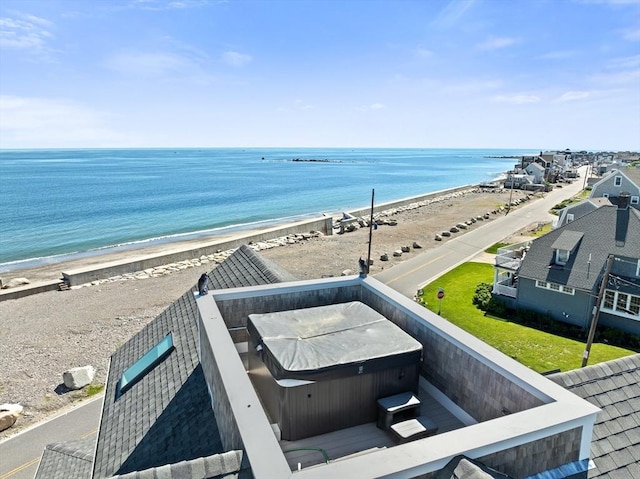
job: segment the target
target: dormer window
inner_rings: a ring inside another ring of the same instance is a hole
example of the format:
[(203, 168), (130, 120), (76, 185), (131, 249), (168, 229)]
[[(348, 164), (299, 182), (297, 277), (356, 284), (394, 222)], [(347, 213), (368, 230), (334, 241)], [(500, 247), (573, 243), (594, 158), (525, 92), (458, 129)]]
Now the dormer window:
[(614, 185), (617, 187), (621, 186), (622, 184), (622, 177), (620, 176), (616, 176), (614, 181)]
[(584, 234), (584, 233), (576, 231), (563, 231), (558, 237), (551, 247), (554, 252), (554, 256), (553, 261), (555, 264), (563, 266), (567, 264), (571, 255), (577, 248)]
[(570, 255), (570, 251), (569, 250), (557, 249), (556, 252), (556, 264), (562, 265), (566, 264), (568, 260)]

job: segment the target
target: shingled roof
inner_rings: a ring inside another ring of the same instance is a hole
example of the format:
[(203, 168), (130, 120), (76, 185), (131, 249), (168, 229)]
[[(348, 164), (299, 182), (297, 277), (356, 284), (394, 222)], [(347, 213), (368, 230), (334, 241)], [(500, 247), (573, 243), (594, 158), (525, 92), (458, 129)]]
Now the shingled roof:
[[(529, 250), (522, 263), (519, 273), (521, 277), (566, 285), (573, 288), (584, 290), (593, 290), (603, 269), (609, 254), (632, 258), (640, 258), (640, 211), (631, 208), (619, 209), (614, 206), (603, 206), (533, 241)], [(561, 237), (574, 239), (582, 232), (582, 238), (577, 244), (566, 265), (562, 266), (554, 264), (554, 246)]]
[[(78, 478), (106, 478), (115, 476), (136, 477), (140, 470), (154, 477), (152, 469), (161, 468), (162, 478), (183, 477), (187, 472), (204, 471), (202, 477), (228, 476), (248, 467), (241, 457), (222, 455), (223, 449), (207, 386), (198, 357), (197, 326), (198, 313), (193, 289), (188, 291), (112, 355), (92, 473), (90, 463), (81, 462), (82, 470), (78, 468), (78, 456), (81, 452), (74, 453), (74, 444), (47, 446), (36, 477), (49, 478), (53, 477)], [(242, 246), (209, 273), (209, 289), (220, 289), (276, 283), (296, 279), (246, 246)], [(163, 339), (171, 332), (174, 348), (162, 362), (149, 371), (126, 392), (117, 396), (117, 385), (123, 372)]]
[(596, 467), (588, 471), (588, 478), (627, 479), (640, 477), (640, 415), (640, 353), (630, 356), (584, 368), (556, 374), (547, 377), (601, 409), (594, 427), (591, 448), (591, 458)]

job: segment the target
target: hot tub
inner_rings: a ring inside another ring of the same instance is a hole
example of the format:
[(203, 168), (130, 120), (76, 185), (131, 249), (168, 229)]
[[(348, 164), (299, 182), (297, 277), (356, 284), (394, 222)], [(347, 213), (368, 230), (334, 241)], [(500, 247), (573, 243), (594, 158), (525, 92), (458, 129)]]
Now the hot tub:
[(295, 440), (377, 420), (377, 398), (404, 392), (417, 392), (419, 366), (422, 355), (422, 345), (386, 318), (361, 302), (351, 302), (318, 307), (262, 314), (251, 314), (248, 321), (249, 345), (249, 373), (273, 423), (277, 423), (283, 440)]

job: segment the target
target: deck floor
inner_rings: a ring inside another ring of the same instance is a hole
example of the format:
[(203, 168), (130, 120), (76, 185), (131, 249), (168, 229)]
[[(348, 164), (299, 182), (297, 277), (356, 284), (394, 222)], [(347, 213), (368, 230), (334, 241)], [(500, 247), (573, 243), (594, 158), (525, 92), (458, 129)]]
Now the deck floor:
[[(359, 455), (374, 452), (380, 449), (397, 445), (391, 433), (377, 428), (376, 422), (365, 424), (299, 440), (295, 441), (280, 441), (280, 445), (292, 471), (324, 463), (327, 459), (332, 462)], [(419, 387), (419, 397), (422, 403), (420, 414), (427, 416), (438, 425), (438, 434), (464, 427), (464, 423), (456, 417), (424, 389)]]

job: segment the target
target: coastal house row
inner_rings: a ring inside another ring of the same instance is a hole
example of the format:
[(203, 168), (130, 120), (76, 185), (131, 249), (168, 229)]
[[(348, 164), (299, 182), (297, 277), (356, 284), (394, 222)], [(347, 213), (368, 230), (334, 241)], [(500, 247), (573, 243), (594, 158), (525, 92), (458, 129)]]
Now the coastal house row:
[(54, 444), (46, 447), (37, 474), (37, 478), (197, 478), (246, 477), (280, 479), (397, 477), (456, 478), (464, 470), (494, 478), (585, 477), (597, 470), (589, 460), (599, 408), (553, 381), (534, 372), (367, 275), (299, 281), (244, 245), (209, 273), (209, 292), (190, 290), (112, 355), (97, 442)]

